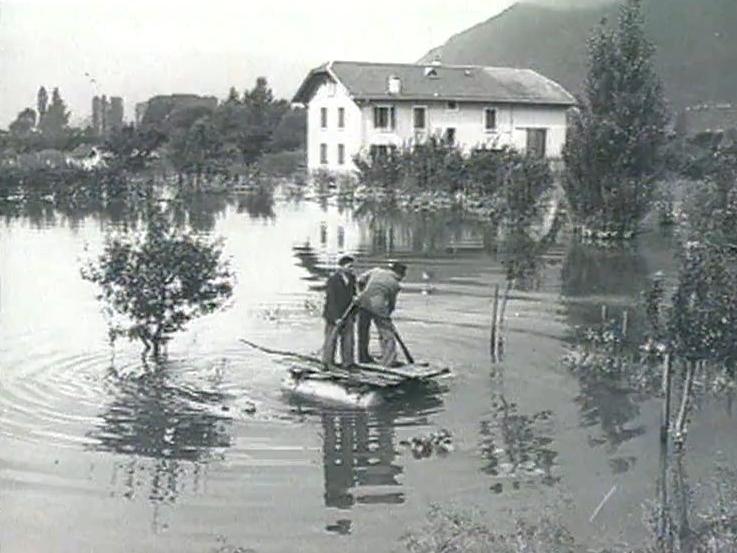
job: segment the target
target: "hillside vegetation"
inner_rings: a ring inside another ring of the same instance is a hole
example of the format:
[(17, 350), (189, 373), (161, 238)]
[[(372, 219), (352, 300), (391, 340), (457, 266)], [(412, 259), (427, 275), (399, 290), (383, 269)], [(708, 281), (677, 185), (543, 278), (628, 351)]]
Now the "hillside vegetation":
[[(428, 62), (438, 53), (443, 63), (530, 67), (555, 80), (576, 94), (580, 93), (586, 72), (586, 40), (603, 17), (615, 22), (619, 3), (614, 0), (609, 4), (586, 7), (557, 8), (529, 3), (520, 3), (494, 17), (452, 37), (443, 45), (427, 53), (420, 62)], [(643, 11), (646, 22), (646, 32), (657, 48), (656, 69), (664, 81), (666, 96), (675, 111), (694, 104), (728, 102), (737, 103), (737, 4), (732, 0), (643, 0)]]

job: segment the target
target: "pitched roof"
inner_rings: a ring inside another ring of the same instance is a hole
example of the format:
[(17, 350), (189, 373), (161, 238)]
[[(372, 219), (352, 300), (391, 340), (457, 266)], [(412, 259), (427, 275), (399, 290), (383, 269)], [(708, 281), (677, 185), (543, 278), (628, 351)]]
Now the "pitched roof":
[[(307, 103), (319, 83), (327, 77), (342, 83), (354, 99), (375, 100), (391, 99), (476, 101), (570, 106), (576, 103), (574, 98), (560, 85), (532, 70), (502, 67), (466, 66), (427, 64), (400, 64), (334, 61), (322, 65), (312, 70), (304, 80), (293, 99), (297, 103)], [(388, 91), (389, 77), (397, 77), (401, 83), (401, 93), (391, 95)]]

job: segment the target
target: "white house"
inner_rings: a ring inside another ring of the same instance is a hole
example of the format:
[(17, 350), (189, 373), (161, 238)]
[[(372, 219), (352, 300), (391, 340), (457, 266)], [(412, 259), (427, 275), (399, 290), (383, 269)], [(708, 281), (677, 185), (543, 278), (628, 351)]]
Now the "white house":
[(355, 169), (351, 159), (357, 154), (365, 154), (424, 140), (431, 135), (444, 137), (468, 152), (475, 148), (508, 146), (552, 159), (560, 158), (566, 134), (566, 111), (575, 104), (574, 98), (558, 84), (529, 69), (431, 64), (394, 64), (334, 61), (313, 69), (300, 86), (292, 102), (307, 106), (307, 166), (311, 170), (345, 171)]

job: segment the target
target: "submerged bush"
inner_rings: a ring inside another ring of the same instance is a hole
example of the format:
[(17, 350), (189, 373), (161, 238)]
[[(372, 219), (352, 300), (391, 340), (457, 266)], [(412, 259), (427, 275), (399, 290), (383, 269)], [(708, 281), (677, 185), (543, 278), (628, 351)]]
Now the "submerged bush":
[(198, 316), (213, 312), (232, 294), (234, 276), (222, 258), (222, 250), (219, 245), (192, 234), (185, 233), (169, 223), (168, 219), (158, 206), (151, 204), (148, 208), (146, 229), (140, 236), (129, 233), (108, 238), (103, 252), (97, 261), (89, 263), (82, 271), (83, 278), (99, 285), (101, 292), (98, 298), (104, 302), (110, 315), (118, 314), (123, 319), (116, 322), (110, 321), (110, 339), (121, 336), (142, 341), (146, 353), (153, 349), (153, 356), (159, 356), (162, 347), (176, 331), (182, 330), (189, 321)]
[(415, 196), (427, 193), (438, 193), (463, 199), (478, 197), (493, 202), (495, 215), (506, 218), (511, 223), (526, 222), (537, 213), (542, 196), (552, 187), (553, 177), (547, 160), (520, 153), (511, 148), (489, 149), (477, 149), (466, 157), (460, 148), (436, 137), (432, 137), (425, 142), (399, 147), (388, 147), (384, 151), (354, 158), (359, 182), (366, 186), (390, 192), (399, 192)]

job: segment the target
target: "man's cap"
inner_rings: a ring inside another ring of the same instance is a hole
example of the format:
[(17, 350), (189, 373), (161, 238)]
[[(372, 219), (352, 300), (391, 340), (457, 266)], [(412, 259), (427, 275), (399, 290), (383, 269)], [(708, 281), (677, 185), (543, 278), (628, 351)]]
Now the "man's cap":
[(406, 274), (407, 267), (404, 263), (398, 262), (391, 262), (389, 265), (389, 269), (396, 273), (397, 274), (403, 276)]
[(342, 267), (355, 261), (354, 257), (350, 255), (342, 255), (338, 260), (338, 265)]

